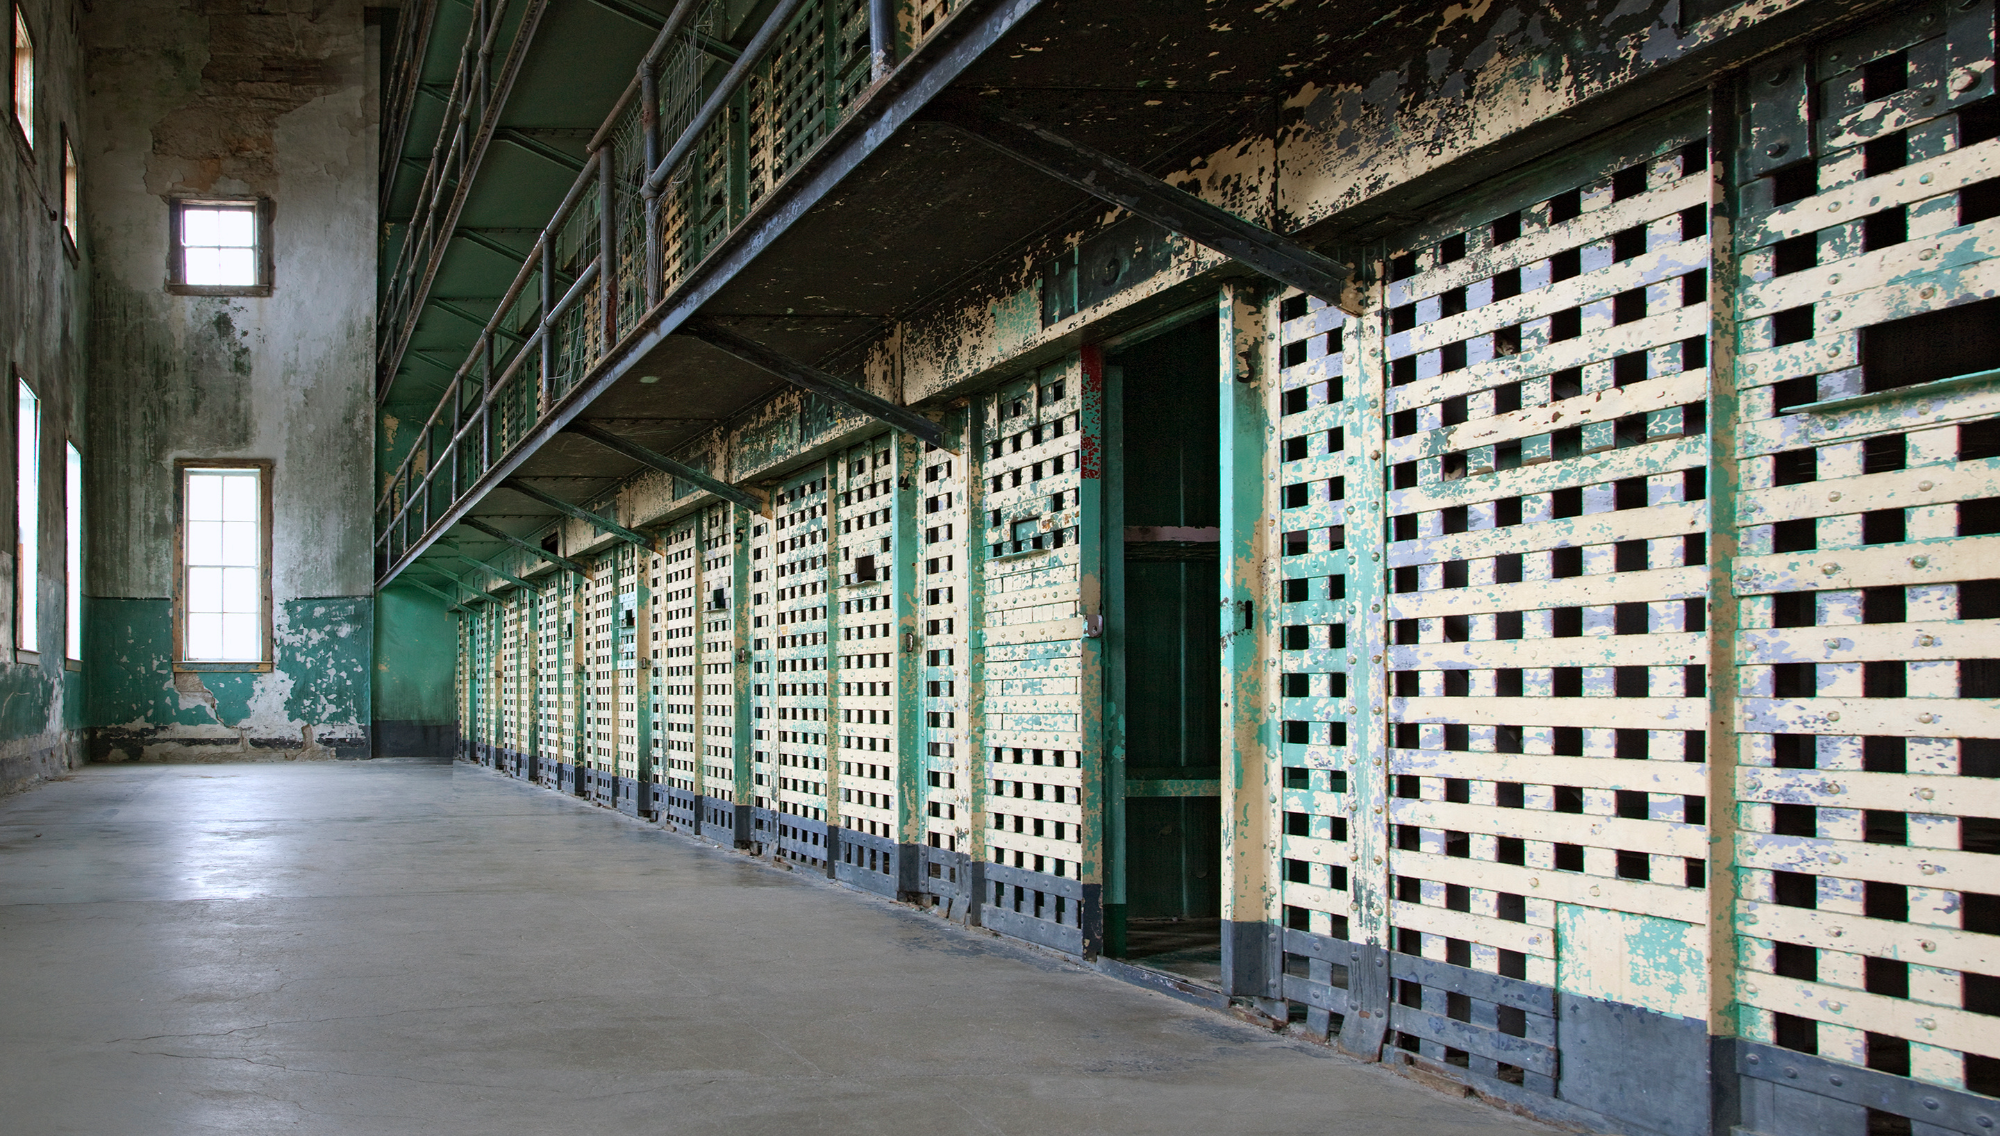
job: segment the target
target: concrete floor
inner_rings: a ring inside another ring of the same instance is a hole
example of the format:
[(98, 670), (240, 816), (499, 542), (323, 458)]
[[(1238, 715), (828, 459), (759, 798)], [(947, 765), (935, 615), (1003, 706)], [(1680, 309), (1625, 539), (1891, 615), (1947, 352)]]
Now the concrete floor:
[(289, 1132), (354, 1134), (841, 1133), (1131, 1133), (1500, 1134), (1549, 1130), (989, 937), (694, 842), (471, 767), (398, 760), (297, 765), (96, 766), (0, 804), (0, 1131), (21, 1136)]

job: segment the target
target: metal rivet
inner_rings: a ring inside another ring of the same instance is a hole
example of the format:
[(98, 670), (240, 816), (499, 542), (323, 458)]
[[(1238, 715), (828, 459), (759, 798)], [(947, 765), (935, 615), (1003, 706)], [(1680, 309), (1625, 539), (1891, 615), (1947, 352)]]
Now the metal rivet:
[(1753, 1064), (1761, 1064), (1761, 1055), (1753, 1054), (1748, 1057), (1748, 1063)]
[(1775, 142), (1767, 146), (1767, 154), (1769, 157), (1776, 158), (1783, 156), (1789, 149), (1788, 143), (1783, 142)]
[(1924, 249), (1919, 254), (1919, 259), (1927, 261), (1935, 258), (1937, 254), (1937, 250), (1933, 249)]
[(1840, 570), (1839, 564), (1830, 563), (1822, 566), (1822, 571), (1823, 575), (1830, 576), (1837, 574)]
[(1928, 556), (1916, 556), (1911, 558), (1909, 562), (1913, 568), (1922, 569), (1928, 566)]
[(1923, 1104), (1926, 1109), (1932, 1110), (1936, 1110), (1940, 1107), (1940, 1103), (1934, 1098), (1923, 1098)]
[(1793, 1067), (1785, 1067), (1784, 1074), (1787, 1078), (1796, 1079), (1798, 1075), (1797, 1069)]
[(1842, 203), (1838, 201), (1829, 202), (1828, 209), (1831, 212), (1838, 212)]
[(1928, 953), (1934, 953), (1936, 949), (1936, 945), (1935, 941), (1927, 940), (1921, 940), (1920, 945), (1921, 949)]
[(1765, 81), (1770, 85), (1775, 86), (1782, 85), (1791, 77), (1789, 67), (1781, 67), (1771, 72)]
[(1927, 286), (1920, 290), (1920, 297), (1927, 299), (1932, 298), (1936, 292), (1936, 287)]
[(1918, 486), (1920, 491), (1930, 491), (1934, 486), (1933, 482), (1926, 480), (1920, 482)]
[(1831, 1085), (1840, 1086), (1844, 1085), (1844, 1078), (1838, 1075), (1833, 1075), (1828, 1078)]
[(1842, 494), (1838, 491), (1833, 491), (1828, 494), (1828, 502), (1836, 502), (1841, 499)]

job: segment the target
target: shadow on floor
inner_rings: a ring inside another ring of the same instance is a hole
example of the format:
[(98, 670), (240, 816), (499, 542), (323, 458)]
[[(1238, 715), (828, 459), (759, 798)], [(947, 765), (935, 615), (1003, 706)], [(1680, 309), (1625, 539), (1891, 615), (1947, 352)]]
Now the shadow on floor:
[(1222, 983), (1222, 957), (1221, 920), (1216, 918), (1132, 918), (1127, 925), (1127, 949), (1122, 961), (1219, 987)]

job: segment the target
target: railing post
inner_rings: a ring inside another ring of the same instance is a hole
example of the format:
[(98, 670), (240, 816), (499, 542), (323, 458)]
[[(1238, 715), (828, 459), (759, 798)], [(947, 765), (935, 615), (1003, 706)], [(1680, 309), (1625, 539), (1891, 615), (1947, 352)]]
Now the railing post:
[(491, 468), (492, 458), (491, 438), (492, 434), (492, 402), (491, 398), (494, 376), (493, 338), (482, 331), (482, 379), (480, 403), (481, 425), (480, 474)]
[(598, 357), (607, 356), (618, 337), (617, 303), (618, 291), (615, 210), (616, 201), (615, 142), (607, 141), (598, 153), (599, 205), (599, 279), (601, 331), (602, 340)]
[(888, 74), (896, 65), (898, 49), (897, 6), (896, 0), (868, 0), (869, 27), (871, 58), (871, 80), (879, 80)]
[(649, 311), (659, 302), (663, 275), (660, 245), (660, 194), (652, 187), (650, 175), (660, 159), (660, 125), (657, 71), (652, 58), (641, 59), (639, 71), (643, 149), (643, 169), (647, 175), (642, 191), (642, 204), (644, 224), (644, 246), (641, 259), (645, 276), (644, 298), (645, 310)]
[[(555, 300), (553, 289), (555, 260), (554, 243), (557, 225), (551, 224), (542, 243), (537, 326), (542, 327), (547, 323)], [(539, 377), (540, 395), (537, 418), (546, 413), (554, 402), (553, 379), (553, 348), (552, 337), (545, 329), (539, 338)]]

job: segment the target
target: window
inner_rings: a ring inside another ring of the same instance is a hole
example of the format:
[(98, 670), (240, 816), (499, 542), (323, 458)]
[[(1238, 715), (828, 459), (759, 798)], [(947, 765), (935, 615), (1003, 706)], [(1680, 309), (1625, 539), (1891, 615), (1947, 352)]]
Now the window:
[(14, 7), (13, 104), (15, 121), (31, 150), (34, 144), (34, 55), (33, 44), (24, 15), (18, 5)]
[(38, 599), (40, 469), (39, 458), (40, 411), (38, 398), (25, 381), (17, 378), (17, 548), (16, 571), (17, 648), (27, 651), (39, 651)]
[(78, 231), (77, 224), (80, 211), (80, 189), (78, 168), (72, 144), (66, 135), (63, 140), (63, 173), (62, 218), (64, 230), (72, 249), (78, 246)]
[(79, 661), (82, 657), (82, 599), (83, 469), (82, 458), (76, 445), (72, 442), (66, 444), (65, 510), (66, 520), (66, 659)]
[(268, 211), (261, 202), (248, 200), (184, 200), (172, 202), (171, 258), (169, 268), (169, 287), (175, 292), (194, 294), (269, 295)]
[(182, 522), (179, 647), (179, 664), (264, 664), (267, 660), (268, 624), (267, 581), (268, 559), (268, 463), (184, 463), (180, 472)]

